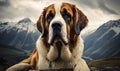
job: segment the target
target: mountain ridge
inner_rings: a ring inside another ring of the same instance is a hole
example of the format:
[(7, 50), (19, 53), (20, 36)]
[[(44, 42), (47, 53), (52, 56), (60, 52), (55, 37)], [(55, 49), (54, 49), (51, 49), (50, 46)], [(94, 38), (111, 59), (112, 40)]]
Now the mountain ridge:
[(119, 48), (120, 44), (120, 29), (119, 31), (120, 27), (120, 19), (116, 20), (112, 20), (107, 22), (102, 25), (93, 33), (89, 35), (89, 36), (84, 39), (85, 43), (85, 50), (84, 55), (87, 56), (94, 58), (92, 59), (97, 59), (111, 57), (120, 57), (120, 52)]

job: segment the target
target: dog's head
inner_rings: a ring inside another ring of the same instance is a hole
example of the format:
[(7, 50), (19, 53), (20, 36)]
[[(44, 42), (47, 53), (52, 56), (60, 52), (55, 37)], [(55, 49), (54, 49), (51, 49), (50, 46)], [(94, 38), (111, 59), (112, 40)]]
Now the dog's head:
[(70, 60), (72, 57), (72, 52), (74, 48), (74, 47), (76, 44), (77, 39), (82, 29), (87, 25), (88, 21), (87, 17), (77, 8), (73, 5), (68, 3), (64, 3), (60, 4), (53, 4), (45, 8), (43, 12), (42, 13), (42, 14), (37, 22), (37, 26), (38, 30), (42, 33), (41, 36), (42, 34), (43, 41), (45, 44), (47, 48), (48, 53), (47, 54), (46, 58), (51, 61), (60, 60), (58, 59), (66, 60)]

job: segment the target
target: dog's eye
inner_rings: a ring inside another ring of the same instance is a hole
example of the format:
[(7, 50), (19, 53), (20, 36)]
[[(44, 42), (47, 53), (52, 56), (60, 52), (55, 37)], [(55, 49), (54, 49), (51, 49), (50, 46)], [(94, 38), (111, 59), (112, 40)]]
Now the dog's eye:
[(64, 14), (63, 17), (67, 22), (70, 22), (71, 21), (71, 17), (70, 14)]
[(47, 21), (50, 22), (53, 18), (54, 17), (53, 13), (50, 12), (47, 17)]
[(62, 14), (62, 15), (65, 20), (65, 21), (69, 23), (71, 20), (71, 16), (66, 10), (65, 8)]

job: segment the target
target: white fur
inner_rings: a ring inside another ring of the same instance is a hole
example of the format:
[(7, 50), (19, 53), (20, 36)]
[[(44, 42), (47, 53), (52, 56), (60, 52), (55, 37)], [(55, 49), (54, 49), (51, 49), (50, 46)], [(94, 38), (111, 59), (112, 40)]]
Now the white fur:
[(58, 56), (58, 52), (56, 47), (51, 45), (50, 48), (50, 49), (47, 55), (47, 58), (51, 61), (55, 60)]
[(46, 59), (47, 54), (48, 52), (45, 45), (44, 44), (41, 38), (41, 36), (40, 36), (37, 41), (36, 44), (37, 49), (39, 57), (38, 65), (39, 69), (46, 69), (47, 68), (48, 70), (49, 64), (49, 63)]
[[(52, 68), (53, 69), (68, 68), (73, 68), (76, 70), (74, 71), (89, 71), (89, 69), (85, 61), (81, 58), (82, 56), (84, 45), (83, 47), (83, 42), (81, 38), (78, 38), (77, 43), (76, 41), (76, 46), (74, 48), (72, 53), (70, 52), (68, 48), (70, 46), (66, 45), (64, 46), (61, 51), (63, 53), (61, 55), (62, 59), (66, 60), (66, 57), (70, 57), (70, 60), (66, 61), (55, 62), (51, 62), (51, 68), (50, 66), (50, 62), (47, 60), (46, 59), (47, 55), (48, 56), (50, 55), (48, 53), (50, 52), (47, 52), (46, 48), (41, 39), (40, 37), (37, 41), (37, 44), (36, 42), (39, 58), (39, 64), (38, 62), (39, 69), (48, 69)], [(56, 52), (53, 51), (55, 50), (52, 46), (52, 49), (50, 51), (54, 52), (53, 53), (54, 56)], [(77, 66), (74, 68), (75, 64)]]
[(60, 13), (60, 11), (62, 3), (57, 3), (56, 5), (55, 3), (55, 7), (54, 5), (56, 13), (55, 16), (50, 23), (49, 30), (49, 36), (48, 43), (51, 43), (51, 41), (53, 37), (53, 31), (52, 26), (53, 22), (60, 21), (62, 23), (62, 27), (61, 31), (62, 37), (66, 43), (68, 43), (67, 34), (66, 24), (65, 21)]

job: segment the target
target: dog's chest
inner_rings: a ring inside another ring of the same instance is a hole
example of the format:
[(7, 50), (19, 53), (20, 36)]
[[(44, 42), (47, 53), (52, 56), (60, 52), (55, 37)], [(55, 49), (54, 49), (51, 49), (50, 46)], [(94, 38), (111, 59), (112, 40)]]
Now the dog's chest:
[(42, 70), (43, 68), (43, 70), (46, 69), (66, 69), (67, 67), (67, 69), (71, 68), (69, 69), (74, 68), (75, 64), (75, 62), (70, 61), (72, 62), (65, 62), (61, 61), (55, 62), (50, 62), (43, 58), (44, 59), (41, 58), (38, 65), (38, 68)]

